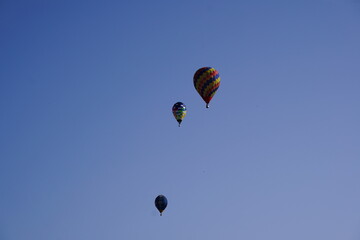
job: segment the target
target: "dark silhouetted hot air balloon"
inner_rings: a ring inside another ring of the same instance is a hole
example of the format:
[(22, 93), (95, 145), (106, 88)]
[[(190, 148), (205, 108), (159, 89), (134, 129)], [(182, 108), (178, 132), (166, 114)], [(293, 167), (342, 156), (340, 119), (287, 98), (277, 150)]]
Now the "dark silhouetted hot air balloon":
[(193, 79), (195, 88), (200, 95), (206, 103), (206, 108), (209, 108), (209, 103), (215, 94), (220, 85), (220, 77), (218, 71), (213, 68), (209, 67), (203, 67), (196, 71), (196, 72)]
[(155, 201), (155, 205), (159, 212), (160, 212), (160, 216), (162, 216), (162, 212), (164, 211), (167, 206), (168, 202), (166, 197), (164, 195), (160, 195), (156, 197)]
[(182, 121), (186, 115), (186, 107), (182, 102), (178, 102), (174, 104), (172, 108), (172, 111), (175, 118), (178, 122), (179, 124), (179, 128)]

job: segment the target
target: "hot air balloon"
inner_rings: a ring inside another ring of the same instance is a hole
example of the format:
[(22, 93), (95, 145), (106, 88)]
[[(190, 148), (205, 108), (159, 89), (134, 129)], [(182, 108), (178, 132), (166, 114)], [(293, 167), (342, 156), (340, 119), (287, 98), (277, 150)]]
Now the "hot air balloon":
[(196, 71), (196, 72), (193, 79), (195, 88), (200, 95), (206, 103), (206, 108), (209, 108), (209, 103), (215, 94), (220, 85), (220, 79), (218, 71), (211, 67), (203, 67)]
[(162, 216), (162, 212), (164, 211), (167, 206), (167, 199), (164, 195), (160, 195), (156, 197), (155, 201), (155, 205), (159, 212), (160, 212), (160, 216)]
[(179, 128), (182, 121), (186, 115), (186, 107), (182, 102), (178, 102), (174, 104), (172, 108), (172, 111), (175, 118), (178, 122), (179, 124)]

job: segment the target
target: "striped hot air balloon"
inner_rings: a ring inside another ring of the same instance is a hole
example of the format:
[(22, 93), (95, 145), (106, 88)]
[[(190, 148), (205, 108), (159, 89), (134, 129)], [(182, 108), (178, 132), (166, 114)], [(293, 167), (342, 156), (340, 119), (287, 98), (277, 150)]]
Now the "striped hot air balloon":
[(196, 72), (193, 79), (195, 88), (200, 95), (206, 103), (206, 108), (209, 108), (209, 103), (215, 94), (220, 85), (220, 77), (218, 71), (211, 67), (203, 67), (196, 71)]
[(179, 128), (182, 121), (186, 115), (186, 108), (185, 104), (182, 103), (182, 102), (178, 102), (174, 104), (172, 108), (172, 111), (175, 118), (178, 122), (179, 124)]

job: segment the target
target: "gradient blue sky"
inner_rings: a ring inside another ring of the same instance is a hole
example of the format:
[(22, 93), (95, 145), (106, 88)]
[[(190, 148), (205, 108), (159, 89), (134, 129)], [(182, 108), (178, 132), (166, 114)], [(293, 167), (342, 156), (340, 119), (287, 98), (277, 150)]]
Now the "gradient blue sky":
[[(114, 1), (81, 1), (1, 0), (0, 8), (0, 240), (110, 240), (114, 239), (191, 240), (245, 239), (250, 240), (360, 240), (360, 0), (256, 1)], [(193, 87), (192, 78), (195, 71), (204, 65), (218, 69), (223, 80), (208, 110)], [(170, 109), (177, 101), (185, 102), (189, 113), (179, 129)], [(162, 218), (154, 208), (154, 198), (159, 194), (165, 194), (170, 202)]]

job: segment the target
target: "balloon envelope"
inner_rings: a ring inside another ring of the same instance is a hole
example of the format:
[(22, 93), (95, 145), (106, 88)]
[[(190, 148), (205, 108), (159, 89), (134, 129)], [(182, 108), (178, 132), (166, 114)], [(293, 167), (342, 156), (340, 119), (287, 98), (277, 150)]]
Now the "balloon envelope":
[(206, 107), (208, 108), (209, 107), (209, 103), (215, 94), (218, 89), (220, 85), (220, 77), (218, 71), (211, 67), (205, 67), (198, 69), (194, 75), (193, 82), (194, 80), (194, 86), (197, 91), (206, 103)]
[(155, 205), (159, 212), (160, 212), (160, 216), (162, 216), (162, 212), (164, 211), (167, 206), (168, 202), (166, 197), (164, 195), (160, 195), (156, 197), (155, 201)]
[(175, 118), (178, 122), (179, 124), (179, 128), (182, 121), (186, 115), (186, 113), (187, 113), (185, 104), (182, 103), (182, 102), (178, 102), (174, 104), (172, 108), (172, 111)]

